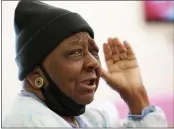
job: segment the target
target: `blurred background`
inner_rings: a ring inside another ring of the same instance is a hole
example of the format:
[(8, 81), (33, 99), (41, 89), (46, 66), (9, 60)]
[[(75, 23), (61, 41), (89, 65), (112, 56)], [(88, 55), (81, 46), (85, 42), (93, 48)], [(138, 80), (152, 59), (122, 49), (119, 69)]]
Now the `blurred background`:
[[(142, 1), (109, 1), (111, 2), (101, 1), (45, 1), (44, 2), (58, 7), (67, 9), (81, 14), (87, 21), (95, 31), (95, 39), (100, 49), (100, 56), (103, 68), (106, 68), (102, 48), (103, 43), (106, 42), (108, 37), (117, 37), (121, 39), (121, 41), (127, 40), (132, 46), (136, 54), (141, 70), (143, 81), (148, 93), (151, 102), (161, 107), (165, 112), (170, 127), (174, 127), (174, 102), (173, 98), (174, 98), (173, 67), (174, 27), (174, 2), (170, 1), (150, 1), (146, 2)], [(19, 92), (21, 87), (21, 85), (17, 77), (18, 70), (15, 63), (15, 37), (13, 25), (14, 11), (18, 1), (2, 1), (2, 115), (6, 112)], [(109, 101), (113, 103), (118, 110), (118, 112), (121, 118), (125, 118), (129, 110), (118, 94), (114, 91), (101, 79), (99, 87), (95, 97), (95, 101), (90, 105), (93, 105), (96, 101), (100, 101), (100, 103), (104, 103), (104, 101)]]

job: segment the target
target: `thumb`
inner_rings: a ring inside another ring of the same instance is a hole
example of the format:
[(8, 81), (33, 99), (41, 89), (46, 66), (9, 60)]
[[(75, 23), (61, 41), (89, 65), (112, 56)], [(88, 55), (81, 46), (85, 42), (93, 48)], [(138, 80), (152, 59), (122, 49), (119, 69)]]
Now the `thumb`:
[(109, 86), (115, 90), (120, 91), (121, 88), (122, 90), (122, 87), (116, 84), (113, 80), (110, 73), (105, 70), (102, 68), (101, 71), (101, 77), (106, 81)]
[(111, 78), (110, 73), (105, 70), (102, 68), (101, 69), (101, 76), (106, 82), (110, 82), (109, 81)]

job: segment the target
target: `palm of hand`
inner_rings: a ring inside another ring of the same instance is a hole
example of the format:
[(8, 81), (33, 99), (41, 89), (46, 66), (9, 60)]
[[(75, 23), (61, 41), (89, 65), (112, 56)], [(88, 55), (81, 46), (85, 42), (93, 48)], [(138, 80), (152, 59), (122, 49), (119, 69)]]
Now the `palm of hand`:
[(137, 62), (136, 58), (132, 49), (130, 45), (126, 42), (122, 45), (119, 40), (115, 38), (116, 39), (110, 39), (108, 40), (108, 44), (104, 44), (104, 46), (103, 46), (106, 64), (107, 64), (108, 72), (102, 70), (102, 76), (110, 86), (118, 91), (123, 90), (130, 91), (135, 90), (139, 87), (142, 86), (142, 82), (139, 68)]

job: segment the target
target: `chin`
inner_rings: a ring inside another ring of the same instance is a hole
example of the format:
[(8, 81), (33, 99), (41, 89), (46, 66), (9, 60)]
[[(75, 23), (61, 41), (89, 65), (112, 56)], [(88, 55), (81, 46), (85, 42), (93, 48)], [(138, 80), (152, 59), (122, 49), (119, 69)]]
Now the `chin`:
[(77, 98), (79, 99), (76, 99), (76, 102), (79, 104), (86, 105), (91, 103), (94, 99), (94, 94), (87, 94), (89, 95), (84, 95)]

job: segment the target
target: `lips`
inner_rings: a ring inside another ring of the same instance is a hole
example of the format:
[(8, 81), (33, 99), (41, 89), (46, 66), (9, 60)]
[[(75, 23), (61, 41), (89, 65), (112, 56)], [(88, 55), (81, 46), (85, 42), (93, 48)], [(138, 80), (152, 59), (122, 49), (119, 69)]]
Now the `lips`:
[(96, 78), (98, 77), (93, 77), (86, 79), (82, 81), (81, 80), (81, 84), (88, 86), (92, 86), (96, 84)]
[(94, 93), (96, 91), (97, 87), (97, 77), (95, 76), (87, 76), (89, 77), (83, 78), (83, 80), (79, 82), (79, 86), (81, 90), (81, 92), (82, 90), (84, 94), (89, 93)]
[(82, 90), (84, 94), (89, 93), (94, 93), (95, 92), (97, 87), (96, 84), (92, 85), (86, 85), (81, 83), (78, 85), (82, 88), (80, 89), (84, 89)]

